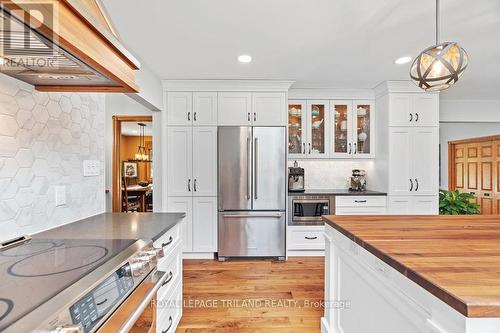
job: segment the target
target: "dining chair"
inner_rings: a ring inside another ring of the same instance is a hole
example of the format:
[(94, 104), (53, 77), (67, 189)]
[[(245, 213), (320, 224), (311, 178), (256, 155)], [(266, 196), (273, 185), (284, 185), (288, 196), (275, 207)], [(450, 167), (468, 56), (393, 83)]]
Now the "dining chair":
[(122, 177), (122, 212), (131, 212), (138, 211), (140, 206), (139, 197), (137, 196), (129, 196), (128, 193), (127, 188), (128, 186), (128, 182), (126, 177)]

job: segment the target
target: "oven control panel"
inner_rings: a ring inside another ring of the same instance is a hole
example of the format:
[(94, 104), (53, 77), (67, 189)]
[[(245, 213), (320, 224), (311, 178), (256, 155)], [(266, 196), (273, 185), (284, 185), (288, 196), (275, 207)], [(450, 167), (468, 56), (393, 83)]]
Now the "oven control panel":
[(134, 288), (134, 281), (131, 270), (131, 266), (128, 262), (107, 278), (91, 291), (70, 307), (70, 312), (73, 324), (81, 324), (85, 333), (90, 332), (99, 321), (130, 291)]

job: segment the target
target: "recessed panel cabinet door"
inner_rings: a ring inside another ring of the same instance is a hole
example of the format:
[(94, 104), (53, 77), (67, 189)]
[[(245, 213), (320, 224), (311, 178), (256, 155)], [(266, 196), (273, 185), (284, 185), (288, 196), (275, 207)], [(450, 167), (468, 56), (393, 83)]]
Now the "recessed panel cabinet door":
[(167, 95), (167, 108), (168, 126), (191, 126), (193, 117), (192, 102), (193, 94), (190, 92), (169, 92)]
[(389, 126), (409, 126), (413, 124), (412, 103), (412, 99), (410, 94), (391, 94), (389, 98), (389, 108), (390, 112), (389, 115)]
[(439, 177), (438, 172), (439, 168), (438, 129), (437, 127), (414, 127), (413, 132), (412, 153), (410, 158), (413, 164), (413, 193), (417, 195), (438, 195), (439, 187)]
[(389, 135), (389, 142), (391, 142), (389, 149), (389, 168), (392, 174), (389, 177), (389, 195), (405, 195), (412, 194), (415, 187), (414, 181), (412, 175), (412, 167), (414, 156), (412, 156), (412, 129), (408, 127), (391, 127)]
[(329, 146), (330, 142), (330, 138), (329, 101), (325, 100), (309, 100), (307, 103), (307, 123), (308, 127), (307, 132), (307, 143), (306, 147), (308, 158), (328, 158), (330, 155), (330, 150)]
[(330, 121), (332, 125), (332, 131), (333, 135), (332, 144), (332, 158), (351, 158), (354, 151), (353, 132), (354, 128), (353, 124), (355, 123), (352, 118), (354, 114), (352, 110), (352, 101), (342, 101), (337, 100), (333, 101), (330, 101), (331, 115)]
[(218, 94), (218, 122), (219, 126), (248, 126), (252, 124), (252, 94), (244, 92), (222, 92)]
[(193, 127), (193, 185), (192, 192), (194, 196), (217, 196), (217, 127)]
[(193, 95), (193, 126), (217, 126), (217, 92), (194, 92)]
[(372, 158), (375, 154), (375, 144), (374, 140), (375, 124), (375, 116), (374, 103), (371, 101), (355, 101), (353, 104), (353, 133), (352, 131), (353, 139), (353, 152), (352, 156), (356, 158)]
[(167, 166), (168, 196), (192, 196), (193, 185), (192, 174), (192, 127), (169, 127), (167, 140), (168, 160)]
[(415, 94), (412, 98), (412, 104), (413, 126), (437, 126), (439, 123), (439, 96), (436, 94)]
[(193, 200), (193, 252), (217, 252), (217, 197), (195, 197)]
[(169, 197), (167, 200), (167, 212), (185, 212), (186, 216), (182, 219), (181, 224), (181, 231), (183, 246), (183, 252), (193, 252), (193, 209), (192, 211), (193, 203), (193, 198), (189, 197)]
[(306, 158), (307, 132), (307, 121), (306, 110), (307, 108), (305, 100), (290, 100), (288, 103), (288, 158)]
[(252, 110), (253, 108), (252, 118), (254, 126), (286, 126), (286, 104), (285, 93), (252, 93)]

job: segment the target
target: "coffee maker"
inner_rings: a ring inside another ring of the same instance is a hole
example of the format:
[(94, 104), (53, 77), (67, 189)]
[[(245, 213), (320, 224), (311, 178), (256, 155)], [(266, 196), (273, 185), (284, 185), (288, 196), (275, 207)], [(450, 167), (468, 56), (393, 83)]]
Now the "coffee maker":
[(362, 192), (366, 191), (366, 174), (365, 170), (354, 169), (353, 171), (352, 169), (352, 175), (350, 178), (350, 186), (349, 190), (351, 191), (358, 192)]
[(288, 191), (291, 192), (304, 192), (305, 190), (305, 182), (304, 177), (305, 173), (303, 168), (299, 167), (297, 161), (295, 161), (293, 167), (289, 167), (288, 184)]

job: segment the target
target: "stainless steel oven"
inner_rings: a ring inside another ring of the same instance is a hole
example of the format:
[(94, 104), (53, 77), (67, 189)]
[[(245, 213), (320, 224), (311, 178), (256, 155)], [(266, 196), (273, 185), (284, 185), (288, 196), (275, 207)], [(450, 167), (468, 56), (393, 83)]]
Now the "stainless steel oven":
[(290, 196), (289, 203), (289, 225), (323, 225), (322, 216), (325, 215), (333, 214), (333, 205), (334, 201), (332, 196), (319, 196), (306, 195), (302, 196)]

